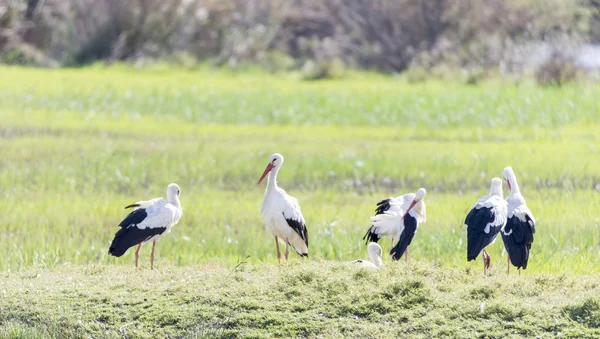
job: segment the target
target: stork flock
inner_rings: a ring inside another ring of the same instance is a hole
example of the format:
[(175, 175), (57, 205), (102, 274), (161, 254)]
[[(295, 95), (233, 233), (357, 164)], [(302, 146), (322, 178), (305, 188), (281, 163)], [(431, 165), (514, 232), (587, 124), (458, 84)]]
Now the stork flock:
[[(491, 261), (490, 257), (485, 248), (494, 242), (500, 232), (508, 255), (508, 273), (511, 264), (520, 269), (526, 269), (535, 230), (535, 220), (520, 191), (513, 169), (509, 166), (503, 170), (503, 177), (511, 194), (504, 200), (501, 179), (496, 177), (491, 180), (490, 193), (477, 201), (468, 214), (464, 222), (467, 227), (467, 261), (475, 260), (481, 253), (483, 263), (484, 275), (487, 276)], [(363, 238), (368, 245), (367, 249), (371, 262), (363, 260), (356, 260), (352, 262), (365, 267), (383, 268), (382, 249), (377, 243), (382, 237), (391, 237), (392, 247), (390, 254), (393, 261), (398, 261), (403, 255), (408, 263), (408, 249), (417, 231), (419, 224), (426, 222), (425, 188), (420, 188), (415, 192), (378, 201), (370, 227)], [(118, 226), (122, 227), (116, 233), (108, 253), (119, 258), (131, 247), (138, 246), (135, 255), (136, 269), (139, 264), (139, 251), (143, 243), (152, 243), (151, 260), (151, 269), (154, 269), (154, 253), (157, 240), (168, 233), (181, 218), (183, 213), (179, 198), (181, 190), (177, 184), (171, 183), (167, 188), (167, 199), (159, 198), (146, 201), (139, 201), (124, 208), (134, 208)], [(280, 240), (285, 244), (284, 260), (288, 260), (290, 246), (302, 257), (308, 257), (309, 237), (307, 227), (297, 199), (289, 195), (277, 185), (277, 176), (284, 162), (282, 154), (275, 153), (269, 157), (268, 164), (258, 181), (259, 185), (267, 176), (267, 183), (261, 210), (267, 231), (274, 237), (278, 262), (281, 263)]]

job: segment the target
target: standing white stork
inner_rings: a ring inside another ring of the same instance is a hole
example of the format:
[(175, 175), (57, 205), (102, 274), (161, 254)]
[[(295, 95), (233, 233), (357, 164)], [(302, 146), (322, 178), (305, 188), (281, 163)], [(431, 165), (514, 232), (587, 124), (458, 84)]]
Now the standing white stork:
[(525, 200), (521, 194), (517, 180), (512, 168), (509, 166), (503, 170), (503, 178), (507, 183), (510, 193), (506, 200), (508, 207), (508, 217), (506, 225), (502, 231), (502, 237), (505, 248), (508, 254), (507, 263), (507, 273), (509, 273), (511, 262), (520, 272), (520, 268), (526, 269), (528, 263), (530, 250), (534, 240), (535, 226), (535, 219), (528, 207)]
[(485, 250), (485, 247), (493, 243), (501, 229), (503, 228), (507, 220), (507, 202), (503, 199), (502, 184), (501, 179), (497, 178), (491, 179), (490, 194), (480, 198), (470, 211), (465, 220), (467, 227), (467, 257), (468, 261), (475, 260), (481, 252), (484, 268), (484, 276), (487, 276), (487, 271), (490, 266), (491, 259), (489, 255)]
[(274, 236), (277, 254), (279, 264), (281, 256), (278, 238), (285, 239), (286, 246), (285, 255), (286, 263), (288, 259), (288, 245), (292, 246), (298, 254), (304, 257), (308, 257), (308, 233), (303, 215), (297, 200), (289, 195), (281, 188), (277, 186), (277, 175), (284, 162), (284, 157), (280, 154), (276, 153), (270, 156), (268, 164), (258, 182), (259, 185), (266, 175), (269, 174), (267, 181), (266, 189), (263, 202), (261, 208), (261, 213), (264, 217), (266, 228)]
[(383, 253), (382, 249), (376, 242), (371, 242), (367, 247), (368, 254), (371, 261), (361, 260), (362, 259), (352, 261), (351, 263), (359, 265), (363, 267), (374, 268), (378, 269), (383, 267), (382, 253)]
[(154, 254), (156, 242), (162, 236), (170, 232), (171, 228), (179, 221), (182, 216), (182, 207), (179, 200), (180, 188), (177, 184), (172, 183), (167, 186), (167, 199), (161, 198), (157, 198), (146, 201), (139, 201), (124, 208), (135, 208), (119, 225), (122, 228), (116, 233), (109, 250), (109, 254), (118, 257), (122, 256), (130, 247), (138, 245), (135, 255), (136, 263), (136, 268), (138, 267), (139, 253), (142, 243), (152, 241), (151, 264), (151, 269), (154, 269)]
[(370, 219), (374, 222), (363, 239), (367, 237), (367, 241), (377, 242), (382, 236), (390, 236), (392, 239), (392, 246), (395, 239), (399, 239), (398, 243), (394, 246), (390, 252), (393, 260), (398, 260), (406, 253), (406, 261), (408, 261), (408, 248), (417, 230), (419, 224), (426, 222), (426, 206), (423, 199), (426, 193), (425, 188), (419, 188), (416, 193), (411, 193), (395, 198), (390, 198), (379, 203), (378, 204), (377, 214)]

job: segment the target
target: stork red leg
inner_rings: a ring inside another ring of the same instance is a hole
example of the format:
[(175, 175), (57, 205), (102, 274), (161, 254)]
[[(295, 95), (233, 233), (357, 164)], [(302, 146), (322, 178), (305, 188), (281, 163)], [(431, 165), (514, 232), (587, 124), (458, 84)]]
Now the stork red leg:
[(507, 256), (507, 274), (509, 274), (510, 270), (510, 256)]
[(405, 260), (407, 264), (408, 262), (408, 246), (405, 251)]
[(285, 239), (286, 241), (286, 243), (285, 258), (287, 264), (289, 252), (288, 248), (289, 244), (287, 236)]
[(484, 277), (487, 277), (486, 267), (485, 260), (485, 256), (482, 251), (482, 257), (484, 272)]
[(488, 277), (487, 276), (487, 271), (489, 270), (491, 261), (491, 258), (488, 253), (484, 250), (482, 250), (482, 256), (484, 267), (484, 276)]
[(151, 270), (155, 269), (154, 268), (154, 254), (155, 250), (156, 240), (153, 241), (153, 242), (151, 254)]
[(278, 262), (280, 265), (280, 261), (281, 255), (279, 247), (278, 238), (279, 237), (275, 236), (275, 242), (277, 253)]
[(138, 246), (138, 247), (135, 253), (136, 266), (136, 270), (138, 268), (139, 256), (139, 252), (142, 244), (140, 243)]

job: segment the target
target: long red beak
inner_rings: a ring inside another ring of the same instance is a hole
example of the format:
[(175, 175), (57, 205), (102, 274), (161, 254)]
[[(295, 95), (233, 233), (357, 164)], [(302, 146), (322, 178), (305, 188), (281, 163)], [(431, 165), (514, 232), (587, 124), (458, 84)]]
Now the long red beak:
[(271, 163), (269, 163), (264, 171), (257, 184), (260, 184), (261, 182), (264, 178), (274, 167), (275, 166)]
[(415, 200), (413, 200), (409, 207), (403, 216), (403, 218), (406, 216), (415, 205), (418, 202)]
[(511, 188), (510, 182), (507, 180), (506, 180), (509, 190), (513, 190)]

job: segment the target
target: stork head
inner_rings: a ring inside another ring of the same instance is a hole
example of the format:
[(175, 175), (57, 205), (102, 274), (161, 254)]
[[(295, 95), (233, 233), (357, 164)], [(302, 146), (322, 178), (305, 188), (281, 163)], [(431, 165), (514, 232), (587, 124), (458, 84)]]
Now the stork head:
[(506, 166), (503, 172), (503, 178), (507, 183), (509, 190), (511, 190), (512, 192), (511, 181), (514, 183), (514, 180), (515, 176), (513, 170), (511, 166)]
[(172, 183), (168, 185), (167, 190), (167, 199), (168, 201), (172, 201), (179, 197), (180, 193), (180, 188), (177, 184), (173, 183)]
[(490, 191), (490, 195), (494, 195), (503, 196), (502, 185), (502, 180), (499, 178), (495, 177), (491, 180)]
[(269, 162), (258, 182), (258, 184), (260, 184), (266, 175), (274, 169), (279, 168), (283, 165), (284, 159), (282, 155), (278, 153), (273, 153), (269, 158)]
[(413, 200), (408, 208), (405, 213), (404, 215), (405, 217), (415, 205), (423, 199), (426, 194), (426, 192), (425, 188), (422, 188), (418, 189)]
[(424, 188), (419, 188), (415, 194), (415, 196), (414, 200), (417, 202), (422, 200), (426, 194), (426, 189)]

